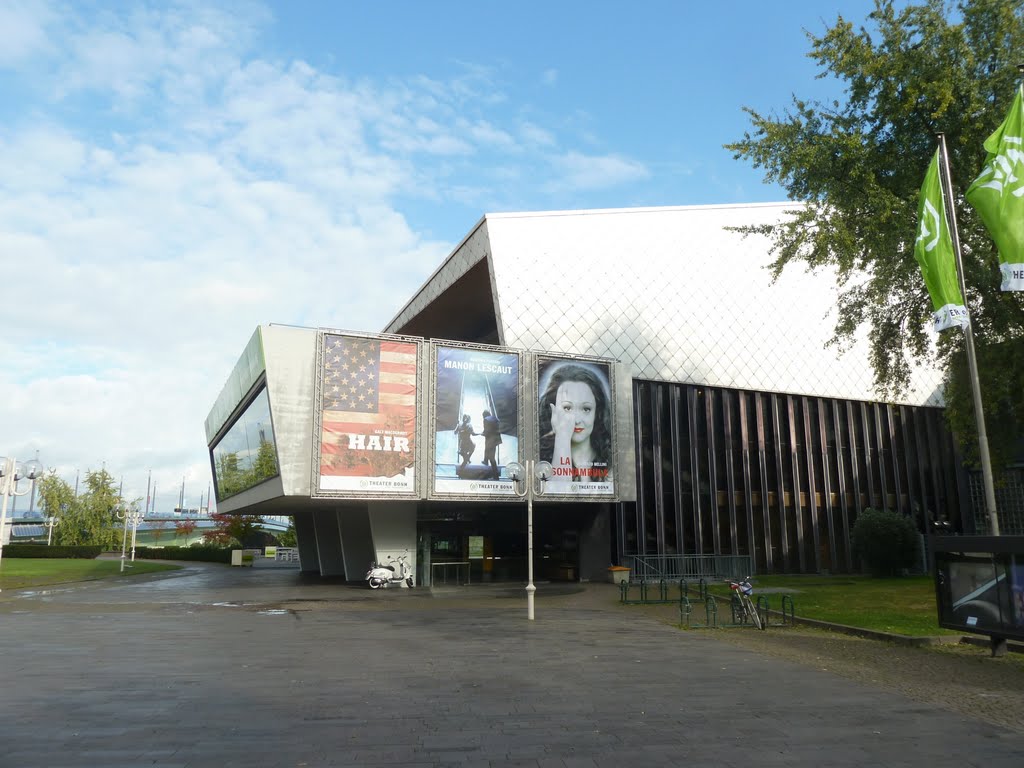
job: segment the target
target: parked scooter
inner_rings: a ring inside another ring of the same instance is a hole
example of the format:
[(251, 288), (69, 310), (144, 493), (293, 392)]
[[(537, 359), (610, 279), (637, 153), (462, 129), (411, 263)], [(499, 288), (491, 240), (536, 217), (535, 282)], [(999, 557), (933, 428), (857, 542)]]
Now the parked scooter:
[[(405, 582), (409, 588), (414, 587), (413, 576), (406, 563), (408, 549), (403, 555), (392, 559), (387, 564), (371, 563), (370, 568), (365, 578), (371, 589), (386, 587), (391, 584)], [(399, 568), (396, 570), (396, 563)]]

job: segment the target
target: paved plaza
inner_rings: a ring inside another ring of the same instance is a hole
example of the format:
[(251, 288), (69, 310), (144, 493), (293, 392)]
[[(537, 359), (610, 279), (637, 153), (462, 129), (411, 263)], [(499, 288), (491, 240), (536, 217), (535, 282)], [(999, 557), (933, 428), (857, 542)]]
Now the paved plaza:
[(770, 657), (698, 631), (682, 632), (646, 614), (617, 605), (613, 585), (539, 585), (536, 622), (528, 622), (522, 588), (490, 587), (377, 591), (302, 577), (293, 569), (188, 565), (173, 573), (0, 594), (0, 767), (77, 768), (279, 766), (558, 766), (892, 766), (1019, 768), (1024, 764), (1024, 735), (807, 665)]

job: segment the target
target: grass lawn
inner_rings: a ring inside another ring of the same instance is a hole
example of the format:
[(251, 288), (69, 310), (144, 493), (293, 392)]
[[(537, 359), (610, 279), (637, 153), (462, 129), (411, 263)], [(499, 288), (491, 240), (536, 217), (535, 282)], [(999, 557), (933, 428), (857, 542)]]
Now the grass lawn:
[(137, 560), (125, 569), (124, 573), (120, 573), (120, 560), (58, 559), (34, 558), (3, 558), (0, 562), (0, 589), (8, 590), (38, 587), (73, 582), (110, 578), (123, 578), (143, 574), (176, 569), (180, 567)]
[[(931, 576), (908, 577), (887, 579), (866, 577), (834, 576), (759, 576), (752, 580), (756, 597), (759, 593), (767, 596), (771, 610), (780, 610), (783, 593), (792, 598), (795, 616), (912, 636), (963, 634), (938, 628), (934, 582)], [(709, 586), (714, 595), (727, 595), (729, 591), (727, 584), (714, 584)]]

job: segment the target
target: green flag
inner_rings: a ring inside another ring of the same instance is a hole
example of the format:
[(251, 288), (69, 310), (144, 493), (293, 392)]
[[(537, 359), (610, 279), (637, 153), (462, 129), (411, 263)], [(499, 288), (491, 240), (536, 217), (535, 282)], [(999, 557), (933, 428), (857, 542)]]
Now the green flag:
[(966, 192), (967, 199), (977, 211), (996, 244), (1000, 256), (1002, 279), (1001, 290), (1024, 291), (1024, 137), (1024, 105), (1021, 88), (1017, 94), (1004, 121), (983, 144), (988, 154), (982, 171)]
[(928, 169), (920, 192), (918, 234), (915, 244), (915, 257), (921, 267), (925, 282), (933, 303), (935, 330), (940, 331), (957, 326), (966, 327), (969, 321), (960, 290), (952, 242), (946, 216), (944, 197), (939, 175), (939, 150), (937, 149)]

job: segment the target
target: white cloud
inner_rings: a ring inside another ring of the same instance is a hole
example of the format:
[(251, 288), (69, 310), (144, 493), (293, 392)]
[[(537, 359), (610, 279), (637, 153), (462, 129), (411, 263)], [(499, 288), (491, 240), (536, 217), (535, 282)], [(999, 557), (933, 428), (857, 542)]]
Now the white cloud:
[(549, 87), (552, 87), (557, 84), (558, 78), (558, 69), (550, 68), (543, 71), (541, 78), (542, 84)]
[(56, 13), (47, 3), (27, 0), (23, 2), (8, 2), (0, 6), (0, 66), (12, 65), (29, 58), (38, 53), (46, 51), (51, 48), (46, 28), (56, 20)]
[(588, 190), (605, 188), (645, 179), (650, 176), (650, 172), (642, 163), (616, 155), (585, 155), (575, 151), (571, 151), (553, 159), (557, 177), (549, 186), (554, 190)]
[[(453, 245), (417, 233), (397, 203), (401, 197), (467, 203), (475, 216), (509, 199), (502, 184), (526, 179), (542, 188), (544, 172), (556, 176), (550, 188), (594, 189), (646, 178), (645, 166), (617, 155), (587, 156), (571, 151), (545, 157), (559, 143), (554, 133), (538, 124), (509, 120), (510, 130), (490, 111), (507, 99), (490, 68), (467, 64), (449, 81), (421, 75), (404, 82), (371, 82), (325, 72), (305, 62), (255, 55), (252, 46), (269, 15), (258, 7), (239, 6), (230, 14), (200, 3), (75, 17), (73, 5), (59, 18), (26, 3), (0, 10), (0, 65), (46, 58), (49, 66), (25, 66), (24, 74), (39, 86), (16, 120), (0, 126), (0, 260), (23, 268), (0, 304), (0, 326), (10, 330), (0, 341), (0, 418), (6, 439), (0, 453), (39, 457), (67, 477), (101, 464), (125, 479), (126, 495), (143, 495), (147, 470), (175, 503), (183, 474), (194, 502), (210, 480), (202, 423), (255, 326), (264, 322), (371, 330), (381, 328)], [(23, 33), (20, 48), (4, 47), (12, 21)]]

